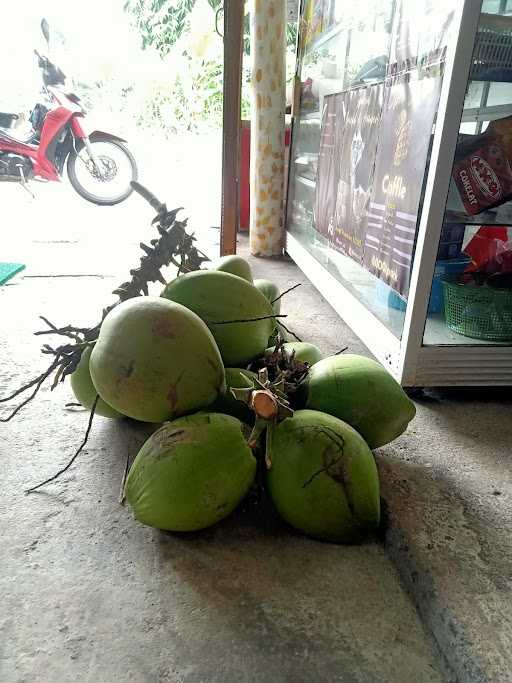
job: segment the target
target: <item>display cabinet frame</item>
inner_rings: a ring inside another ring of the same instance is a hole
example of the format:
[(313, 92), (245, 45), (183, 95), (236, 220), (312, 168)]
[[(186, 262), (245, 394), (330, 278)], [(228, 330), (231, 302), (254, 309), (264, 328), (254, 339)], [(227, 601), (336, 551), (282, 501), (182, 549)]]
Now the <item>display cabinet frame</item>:
[[(402, 335), (398, 338), (350, 291), (317, 260), (288, 228), (287, 233), (287, 252), (325, 298), (374, 355), (404, 387), (512, 385), (512, 346), (471, 342), (459, 345), (425, 345), (423, 340), (432, 282), (445, 211), (456, 144), (461, 120), (482, 120), (482, 110), (466, 110), (463, 115), (465, 97), (481, 10), (481, 3), (474, 0), (464, 0), (456, 4), (454, 20), (454, 38), (447, 47), (445, 69), (426, 179), (422, 209), (418, 221), (416, 245)], [(487, 120), (504, 113), (504, 107), (494, 107), (486, 114)]]

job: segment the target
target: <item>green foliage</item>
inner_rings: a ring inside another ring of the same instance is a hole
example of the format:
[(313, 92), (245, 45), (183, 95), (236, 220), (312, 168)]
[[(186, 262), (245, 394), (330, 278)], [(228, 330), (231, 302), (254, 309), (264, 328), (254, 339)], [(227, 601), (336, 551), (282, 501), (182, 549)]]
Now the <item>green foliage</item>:
[[(222, 6), (222, 0), (126, 0), (124, 10), (131, 15), (144, 51), (139, 64), (139, 76), (120, 81), (118, 74), (107, 73), (91, 86), (84, 85), (84, 95), (89, 107), (110, 111), (119, 123), (155, 131), (165, 137), (186, 131), (202, 132), (222, 126), (223, 94), (223, 40), (215, 31), (216, 13)], [(244, 119), (249, 118), (251, 105), (250, 75), (250, 29), (249, 14), (244, 18), (244, 60), (242, 74), (241, 114)], [(289, 24), (287, 28), (288, 66), (293, 68), (296, 26)], [(222, 12), (218, 15), (219, 32), (223, 30)], [(142, 61), (148, 75), (141, 78)]]
[[(188, 27), (190, 15), (198, 0), (126, 0), (124, 9), (133, 15), (136, 26), (141, 36), (143, 49), (151, 46), (158, 50), (163, 56), (167, 54), (182, 36)], [(249, 14), (245, 14), (244, 23), (244, 51), (246, 55), (250, 54), (250, 21)], [(297, 35), (297, 24), (289, 23), (287, 27), (287, 47), (295, 46)], [(215, 12), (222, 6), (222, 0), (206, 0)]]
[[(188, 25), (190, 14), (196, 3), (196, 0), (126, 0), (124, 7), (125, 11), (129, 12), (134, 16), (135, 22), (141, 36), (143, 49), (149, 46), (155, 47), (162, 55), (166, 55), (182, 36)], [(213, 10), (217, 10), (221, 4), (221, 0), (206, 0)]]

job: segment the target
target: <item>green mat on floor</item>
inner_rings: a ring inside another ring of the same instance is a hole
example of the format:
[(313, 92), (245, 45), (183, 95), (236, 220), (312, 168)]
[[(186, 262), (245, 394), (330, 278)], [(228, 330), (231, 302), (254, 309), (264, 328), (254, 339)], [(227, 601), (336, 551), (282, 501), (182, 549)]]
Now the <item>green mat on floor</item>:
[(4, 263), (0, 262), (0, 285), (4, 284), (11, 278), (26, 267), (24, 264), (16, 263)]

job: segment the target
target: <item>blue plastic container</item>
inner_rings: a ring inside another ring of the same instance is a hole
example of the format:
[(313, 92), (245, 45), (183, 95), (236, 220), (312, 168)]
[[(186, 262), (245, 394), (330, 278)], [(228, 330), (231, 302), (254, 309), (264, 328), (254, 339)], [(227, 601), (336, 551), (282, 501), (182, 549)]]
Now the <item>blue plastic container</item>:
[(407, 302), (402, 299), (397, 292), (396, 292), (384, 282), (379, 280), (375, 288), (376, 298), (378, 302), (388, 307), (393, 309), (405, 311), (406, 309)]
[[(470, 261), (468, 257), (461, 257), (457, 259), (440, 260), (436, 262), (428, 309), (428, 314), (444, 313), (444, 298), (443, 279), (448, 276), (463, 272)], [(378, 281), (376, 288), (376, 297), (379, 302), (386, 305), (391, 308), (404, 311), (406, 310), (407, 302), (396, 292), (384, 282)]]
[(456, 259), (442, 260), (438, 260), (435, 267), (428, 310), (429, 313), (444, 313), (444, 293), (443, 280), (448, 276), (452, 276), (463, 272), (471, 260), (467, 256), (462, 256)]

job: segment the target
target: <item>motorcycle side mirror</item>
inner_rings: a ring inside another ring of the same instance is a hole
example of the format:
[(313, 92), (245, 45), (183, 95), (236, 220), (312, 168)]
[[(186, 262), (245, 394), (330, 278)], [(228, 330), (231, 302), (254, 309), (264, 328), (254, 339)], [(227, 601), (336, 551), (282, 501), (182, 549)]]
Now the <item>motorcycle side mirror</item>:
[(44, 37), (49, 47), (50, 39), (50, 30), (48, 22), (44, 17), (41, 22), (41, 29)]

